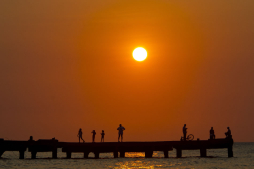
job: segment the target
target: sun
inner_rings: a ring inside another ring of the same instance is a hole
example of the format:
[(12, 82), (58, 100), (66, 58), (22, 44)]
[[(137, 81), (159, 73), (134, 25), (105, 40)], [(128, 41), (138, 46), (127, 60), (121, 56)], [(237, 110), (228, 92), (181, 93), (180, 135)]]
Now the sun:
[(147, 55), (147, 51), (142, 47), (139, 47), (135, 48), (132, 54), (134, 59), (137, 61), (144, 61), (146, 59)]

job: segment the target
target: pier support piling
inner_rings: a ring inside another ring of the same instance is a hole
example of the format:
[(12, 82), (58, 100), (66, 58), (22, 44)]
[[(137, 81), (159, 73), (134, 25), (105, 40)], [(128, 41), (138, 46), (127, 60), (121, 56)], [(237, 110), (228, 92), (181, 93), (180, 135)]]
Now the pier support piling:
[(89, 152), (84, 152), (84, 158), (88, 158)]
[(233, 157), (233, 149), (231, 145), (229, 148), (228, 146), (228, 157)]
[(120, 151), (120, 157), (125, 157), (125, 152), (124, 151)]
[(72, 158), (71, 157), (71, 152), (66, 152), (67, 158), (68, 159)]
[(57, 159), (57, 149), (56, 149), (52, 151), (52, 157), (53, 159)]
[(99, 152), (94, 152), (95, 158), (98, 159), (99, 157)]
[(4, 150), (0, 150), (0, 158), (5, 151)]
[(118, 151), (114, 151), (114, 158), (118, 158)]
[(145, 154), (145, 158), (152, 158), (153, 154), (153, 151), (146, 151)]
[(176, 152), (177, 158), (181, 158), (182, 156), (182, 149), (178, 149), (180, 148), (176, 149)]
[(168, 158), (168, 151), (166, 151), (168, 150), (164, 151), (164, 158)]
[(25, 151), (19, 151), (19, 159), (24, 159), (24, 157)]
[(205, 148), (201, 148), (200, 151), (200, 156), (202, 157), (206, 157), (207, 155), (207, 150)]
[(36, 156), (37, 152), (36, 151), (32, 151), (31, 153), (31, 157), (32, 159), (36, 159)]

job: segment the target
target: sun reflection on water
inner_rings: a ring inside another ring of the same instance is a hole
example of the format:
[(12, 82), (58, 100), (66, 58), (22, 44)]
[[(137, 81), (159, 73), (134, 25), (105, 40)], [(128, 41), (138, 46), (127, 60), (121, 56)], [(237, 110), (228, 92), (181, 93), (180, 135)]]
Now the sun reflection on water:
[(113, 168), (118, 169), (127, 169), (131, 168), (146, 169), (154, 169), (155, 166), (150, 164), (150, 162), (146, 162), (138, 160), (134, 160), (136, 161), (129, 161), (123, 162), (119, 162), (114, 165), (118, 166)]
[(145, 157), (145, 153), (141, 152), (133, 152), (129, 153), (125, 153), (125, 157)]
[[(158, 164), (157, 164), (145, 158), (145, 153), (143, 152), (134, 152), (130, 153), (126, 153), (125, 156), (125, 157), (129, 157), (125, 160), (127, 161), (123, 161), (115, 163), (115, 164), (116, 167), (113, 168), (117, 169), (127, 169), (131, 168), (144, 169), (154, 169), (155, 167), (158, 168), (162, 167), (164, 165)], [(157, 153), (152, 154), (155, 156), (158, 156)], [(137, 158), (137, 160), (133, 160), (133, 158)]]

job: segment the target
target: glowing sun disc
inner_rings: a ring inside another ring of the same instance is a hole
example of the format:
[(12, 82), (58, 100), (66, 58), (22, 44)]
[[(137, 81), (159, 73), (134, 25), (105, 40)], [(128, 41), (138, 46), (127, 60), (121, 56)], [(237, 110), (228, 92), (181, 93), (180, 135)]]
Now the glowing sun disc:
[(144, 48), (140, 47), (139, 47), (135, 49), (134, 48), (133, 54), (132, 52), (133, 58), (137, 61), (141, 61), (145, 60), (147, 56), (147, 52)]

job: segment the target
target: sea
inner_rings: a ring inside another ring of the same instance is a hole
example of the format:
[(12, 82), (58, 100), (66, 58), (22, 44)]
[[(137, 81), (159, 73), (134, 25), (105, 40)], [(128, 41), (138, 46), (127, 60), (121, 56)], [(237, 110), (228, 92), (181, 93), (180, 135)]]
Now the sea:
[(25, 159), (19, 159), (19, 152), (5, 152), (0, 160), (0, 169), (10, 169), (14, 168), (25, 169), (84, 169), (127, 169), (162, 169), (164, 168), (179, 169), (229, 169), (233, 168), (240, 169), (249, 169), (254, 168), (254, 143), (250, 143), (236, 142), (233, 146), (234, 157), (230, 158), (227, 157), (227, 149), (215, 149), (207, 150), (207, 157), (200, 157), (200, 153), (199, 150), (182, 150), (182, 158), (176, 158), (176, 150), (169, 151), (169, 158), (164, 158), (163, 152), (154, 152), (153, 158), (145, 158), (145, 153), (126, 153), (125, 158), (113, 158), (113, 153), (101, 153), (99, 159), (95, 159), (93, 153), (90, 153), (88, 159), (84, 159), (82, 153), (72, 153), (72, 159), (66, 159), (66, 153), (62, 153), (60, 148), (58, 151), (58, 159), (52, 159), (52, 152), (41, 152), (37, 153), (37, 159), (31, 159), (31, 152), (25, 152)]

